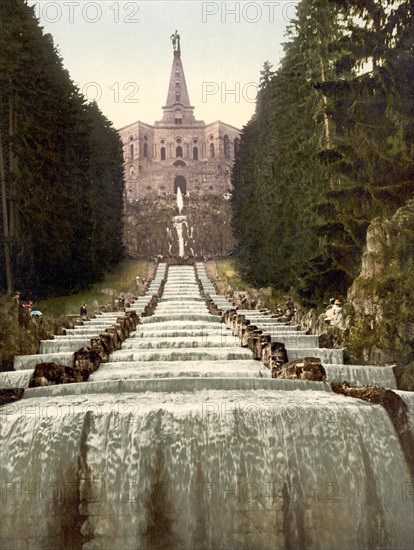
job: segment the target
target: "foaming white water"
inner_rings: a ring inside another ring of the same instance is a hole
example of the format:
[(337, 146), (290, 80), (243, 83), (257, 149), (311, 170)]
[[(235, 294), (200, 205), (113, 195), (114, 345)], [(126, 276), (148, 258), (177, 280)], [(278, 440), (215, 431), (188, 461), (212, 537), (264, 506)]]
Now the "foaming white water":
[(359, 385), (379, 385), (390, 389), (394, 389), (397, 387), (394, 373), (392, 367), (386, 367), (350, 365), (333, 365), (324, 363), (324, 367), (326, 371), (328, 380), (348, 381), (349, 383)]
[[(381, 407), (323, 392), (239, 392), (207, 391), (194, 394), (173, 394), (107, 395), (25, 400), (3, 408), (5, 419), (1, 427), (3, 440), (9, 443), (1, 448), (2, 480), (8, 486), (2, 512), (4, 518), (14, 518), (22, 541), (52, 548), (92, 548), (91, 532), (94, 546), (104, 549), (146, 549), (165, 548), (189, 550), (199, 547), (214, 550), (219, 548), (264, 549), (307, 548), (316, 550), (379, 548), (411, 548), (413, 503), (402, 501), (400, 484), (411, 480), (389, 417)], [(3, 544), (12, 520), (6, 519), (0, 526), (0, 539)], [(29, 517), (36, 527), (34, 537), (25, 539)], [(22, 406), (30, 406), (39, 416), (26, 414)]]
[(124, 342), (122, 346), (123, 349), (149, 349), (164, 348), (168, 349), (183, 348), (213, 347), (217, 347), (240, 346), (240, 342), (238, 342), (229, 334), (227, 338), (223, 338), (219, 335), (204, 336), (193, 336), (195, 337), (182, 336), (171, 341), (171, 338), (131, 338)]
[(116, 351), (111, 354), (111, 361), (179, 361), (201, 361), (204, 359), (215, 360), (230, 359), (252, 359), (252, 354), (250, 350), (232, 346), (230, 347), (221, 347), (179, 348), (166, 349), (164, 348), (137, 350), (124, 349)]
[(54, 362), (66, 366), (73, 366), (73, 362), (74, 352), (67, 351), (65, 352), (58, 352), (50, 353), (39, 355), (35, 355), (15, 356), (14, 361), (14, 366), (15, 370), (21, 370), (32, 369), (41, 362)]
[(177, 202), (178, 214), (181, 215), (183, 208), (183, 199), (181, 189), (179, 186), (177, 189)]
[(90, 381), (108, 380), (115, 379), (125, 379), (129, 380), (137, 378), (163, 378), (186, 377), (196, 378), (200, 377), (207, 378), (214, 377), (218, 378), (235, 377), (241, 378), (248, 377), (252, 377), (257, 378), (258, 376), (270, 378), (270, 371), (259, 362), (246, 360), (220, 361), (217, 360), (211, 361), (204, 360), (195, 362), (184, 361), (164, 362), (156, 362), (152, 363), (150, 368), (145, 364), (136, 362), (114, 363), (109, 363), (101, 366), (101, 368), (90, 377)]
[(0, 547), (87, 550), (230, 550), (357, 550), (394, 548), (409, 550), (413, 539), (413, 500), (402, 498), (401, 488), (412, 482), (396, 433), (383, 407), (333, 394), (328, 383), (271, 379), (267, 370), (252, 358), (250, 350), (234, 347), (234, 337), (225, 329), (220, 317), (189, 311), (177, 297), (200, 298), (195, 282), (193, 267), (170, 268), (163, 300), (174, 295), (174, 307), (157, 308), (153, 318), (144, 318), (134, 334), (90, 378), (88, 383), (43, 387), (26, 390), (23, 400), (0, 408), (0, 478), (3, 484), (0, 530)]
[(396, 390), (395, 393), (399, 395), (404, 402), (406, 403), (408, 411), (408, 419), (412, 430), (414, 430), (414, 392), (412, 392)]
[(2, 372), (0, 374), (0, 389), (21, 388), (28, 388), (30, 379), (35, 369), (29, 369), (27, 370), (16, 371)]
[(90, 346), (90, 341), (92, 336), (83, 337), (77, 338), (71, 335), (65, 338), (49, 340), (45, 340), (41, 342), (40, 349), (39, 353), (42, 355), (47, 354), (54, 354), (64, 352), (75, 351), (81, 349), (79, 348)]
[(336, 364), (338, 365), (343, 364), (344, 360), (343, 353), (343, 349), (325, 348), (302, 348), (304, 347), (293, 348), (288, 345), (287, 344), (286, 348), (289, 361), (299, 359), (305, 357), (313, 357), (320, 358), (322, 364)]

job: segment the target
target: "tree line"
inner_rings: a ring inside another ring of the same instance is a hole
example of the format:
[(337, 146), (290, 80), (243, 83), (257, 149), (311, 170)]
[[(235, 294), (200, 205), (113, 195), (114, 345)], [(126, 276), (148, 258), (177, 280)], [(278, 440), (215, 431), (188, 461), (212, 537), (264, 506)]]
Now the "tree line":
[(29, 7), (24, 0), (2, 0), (0, 7), (0, 168), (1, 190), (0, 261), (1, 269), (0, 284), (1, 290), (10, 292), (15, 289), (37, 296), (74, 292), (89, 285), (118, 263), (122, 257), (122, 208), (124, 187), (122, 145), (115, 129), (94, 103), (88, 103), (72, 81), (49, 34), (44, 34), (34, 14), (34, 8)]
[(233, 229), (238, 244), (237, 253), (240, 269), (247, 280), (256, 285), (269, 285), (282, 290), (295, 289), (306, 305), (315, 305), (333, 295), (343, 295), (358, 273), (368, 225), (374, 218), (391, 216), (414, 195), (414, 80), (413, 0), (300, 0), (294, 22), (289, 27), (282, 61), (275, 72), (269, 62), (264, 63), (255, 114), (242, 131), (240, 154), (233, 171)]

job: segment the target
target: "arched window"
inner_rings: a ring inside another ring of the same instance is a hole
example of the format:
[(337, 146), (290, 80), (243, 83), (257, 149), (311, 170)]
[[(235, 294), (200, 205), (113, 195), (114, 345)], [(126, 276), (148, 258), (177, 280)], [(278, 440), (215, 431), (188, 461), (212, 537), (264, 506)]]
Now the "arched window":
[(240, 140), (239, 138), (235, 138), (234, 141), (234, 157), (237, 158), (239, 157), (240, 144)]
[(183, 151), (181, 146), (177, 146), (176, 149), (176, 156), (177, 158), (181, 157), (182, 159), (183, 155)]
[(230, 141), (228, 135), (225, 135), (224, 138), (224, 153), (225, 159), (229, 159), (231, 154), (230, 151)]
[(198, 160), (198, 147), (193, 147), (193, 160)]
[(144, 158), (147, 158), (148, 156), (148, 143), (145, 142), (144, 144), (144, 148), (143, 155), (144, 153)]
[(134, 145), (132, 144), (131, 143), (129, 151), (129, 155), (130, 159), (133, 159), (134, 157)]
[(161, 147), (161, 160), (165, 160), (166, 158), (166, 151), (165, 147)]
[(176, 194), (179, 187), (181, 189), (181, 193), (186, 196), (187, 188), (186, 178), (181, 175), (177, 176), (174, 181), (174, 193)]
[(210, 143), (210, 158), (214, 158), (215, 156), (214, 144), (212, 143)]

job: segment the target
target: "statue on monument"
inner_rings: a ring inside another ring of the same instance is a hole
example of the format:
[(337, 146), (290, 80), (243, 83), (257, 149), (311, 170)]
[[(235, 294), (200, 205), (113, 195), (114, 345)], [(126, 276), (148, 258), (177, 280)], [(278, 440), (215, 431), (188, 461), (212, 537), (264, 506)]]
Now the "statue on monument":
[(174, 52), (176, 52), (180, 53), (180, 34), (179, 36), (177, 29), (174, 34), (171, 35), (170, 39), (172, 42)]

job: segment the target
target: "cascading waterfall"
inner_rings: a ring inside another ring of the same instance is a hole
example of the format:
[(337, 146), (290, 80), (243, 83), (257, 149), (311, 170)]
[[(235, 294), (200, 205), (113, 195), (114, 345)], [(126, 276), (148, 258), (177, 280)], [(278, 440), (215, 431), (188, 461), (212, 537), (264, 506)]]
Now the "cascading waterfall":
[(183, 229), (183, 225), (187, 223), (186, 222), (185, 216), (175, 216), (173, 219), (173, 224), (175, 228), (177, 233), (179, 250), (178, 255), (180, 257), (184, 257), (184, 248)]
[(183, 204), (183, 199), (181, 189), (182, 188), (178, 187), (177, 192), (176, 205), (177, 203), (178, 216), (173, 216), (173, 224), (177, 234), (178, 242), (178, 257), (184, 257), (185, 249), (183, 233), (183, 226), (187, 225), (187, 221), (186, 216), (182, 216)]
[[(173, 217), (172, 222), (177, 236), (178, 248), (178, 257), (184, 257), (187, 253), (194, 257), (193, 228), (188, 226), (187, 216), (183, 215), (182, 212), (184, 207), (183, 196), (180, 188), (178, 186), (177, 191), (176, 204), (178, 213), (179, 214)], [(173, 232), (167, 227), (167, 234), (169, 253), (170, 255), (172, 253), (173, 243)]]
[(177, 204), (178, 214), (180, 215), (182, 214), (183, 206), (183, 199), (181, 189), (179, 186), (177, 189)]
[(391, 420), (383, 407), (332, 393), (326, 383), (270, 379), (268, 370), (252, 359), (249, 351), (240, 348), (217, 316), (210, 315), (198, 292), (193, 266), (171, 266), (162, 297), (152, 317), (146, 317), (118, 351), (92, 375), (88, 383), (28, 389), (21, 401), (1, 407), (0, 477), (2, 484), (0, 548), (132, 549), (211, 550), (278, 550), (413, 549), (413, 517), (412, 478)]

